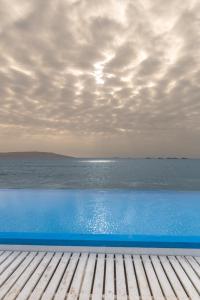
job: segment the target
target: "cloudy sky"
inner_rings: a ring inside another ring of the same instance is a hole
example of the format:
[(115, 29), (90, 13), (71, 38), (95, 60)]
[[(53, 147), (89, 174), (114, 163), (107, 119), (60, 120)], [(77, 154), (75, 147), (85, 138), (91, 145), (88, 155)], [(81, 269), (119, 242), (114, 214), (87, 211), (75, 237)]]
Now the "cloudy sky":
[(51, 151), (78, 156), (140, 156), (175, 155), (196, 157), (200, 155), (200, 0), (194, 0), (68, 0), (0, 0), (0, 151), (19, 151), (26, 150)]

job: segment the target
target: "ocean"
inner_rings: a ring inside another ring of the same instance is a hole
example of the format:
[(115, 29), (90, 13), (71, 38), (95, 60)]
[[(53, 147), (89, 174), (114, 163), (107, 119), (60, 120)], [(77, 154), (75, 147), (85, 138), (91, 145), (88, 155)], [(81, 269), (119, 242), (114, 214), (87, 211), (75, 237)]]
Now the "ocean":
[(66, 158), (52, 159), (39, 159), (33, 158), (21, 159), (16, 159), (0, 158), (0, 188), (6, 189), (13, 188), (69, 189), (135, 189), (182, 190), (200, 190), (200, 160), (196, 159), (70, 159)]

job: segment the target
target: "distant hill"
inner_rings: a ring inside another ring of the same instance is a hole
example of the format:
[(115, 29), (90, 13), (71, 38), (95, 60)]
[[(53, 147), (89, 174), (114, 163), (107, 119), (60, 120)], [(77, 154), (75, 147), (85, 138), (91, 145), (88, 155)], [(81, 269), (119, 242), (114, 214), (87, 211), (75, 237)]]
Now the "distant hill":
[(41, 152), (33, 151), (31, 152), (0, 152), (0, 158), (34, 158), (38, 159), (39, 158), (55, 159), (64, 158), (73, 158), (75, 157), (63, 155), (49, 152)]

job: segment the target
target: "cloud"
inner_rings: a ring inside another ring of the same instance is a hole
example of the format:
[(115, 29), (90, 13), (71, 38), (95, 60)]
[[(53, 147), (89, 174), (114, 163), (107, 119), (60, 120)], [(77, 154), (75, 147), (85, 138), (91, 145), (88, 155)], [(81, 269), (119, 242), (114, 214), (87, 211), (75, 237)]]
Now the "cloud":
[[(178, 148), (177, 136), (187, 136), (192, 142), (191, 149), (186, 150), (195, 156), (197, 144), (193, 141), (200, 137), (200, 107), (199, 103), (200, 89), (200, 56), (199, 52), (200, 40), (200, 6), (197, 0), (183, 2), (179, 0), (167, 1), (143, 1), (85, 0), (81, 1), (47, 0), (42, 1), (2, 0), (0, 6), (0, 135), (6, 148), (6, 135), (15, 136), (17, 132), (23, 139), (22, 146), (27, 144), (24, 140), (28, 135), (31, 141), (35, 135), (41, 137), (46, 135), (50, 138), (56, 134), (63, 140), (63, 136), (70, 137), (70, 143), (78, 144), (78, 137), (87, 136), (89, 141), (85, 143), (84, 153), (91, 153), (91, 149), (97, 150), (94, 144), (99, 145), (99, 141), (105, 142), (109, 139), (117, 146), (117, 150), (111, 147), (112, 151), (119, 154), (122, 148), (117, 141), (122, 138), (127, 153), (141, 152), (147, 143), (150, 150), (162, 149), (163, 140), (168, 141), (172, 149)], [(134, 140), (139, 144), (134, 148)], [(166, 151), (170, 151), (169, 146)]]

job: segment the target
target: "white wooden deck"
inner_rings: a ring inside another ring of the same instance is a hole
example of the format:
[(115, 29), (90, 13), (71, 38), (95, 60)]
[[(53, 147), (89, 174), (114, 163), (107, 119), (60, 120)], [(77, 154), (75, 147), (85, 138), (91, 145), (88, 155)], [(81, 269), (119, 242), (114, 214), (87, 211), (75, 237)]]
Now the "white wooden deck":
[(0, 299), (15, 299), (20, 300), (24, 299), (38, 300), (36, 299), (48, 300), (52, 299), (59, 300), (65, 299), (70, 300), (76, 299), (81, 300), (97, 300), (101, 299), (108, 300), (140, 300), (138, 299), (147, 300), (152, 299), (156, 300), (193, 299), (200, 299), (200, 257), (195, 256), (147, 255), (88, 253), (54, 251), (26, 251), (2, 250), (0, 253)]
[(0, 299), (18, 299), (16, 300), (28, 299), (35, 300), (40, 299), (71, 300), (75, 299), (82, 300), (98, 300), (102, 299), (107, 300), (140, 300), (149, 300), (200, 299), (200, 257), (196, 256), (148, 255), (116, 254), (111, 254), (78, 252), (47, 251), (26, 251), (2, 250), (0, 253)]

